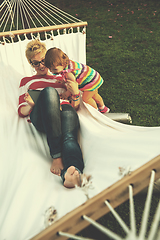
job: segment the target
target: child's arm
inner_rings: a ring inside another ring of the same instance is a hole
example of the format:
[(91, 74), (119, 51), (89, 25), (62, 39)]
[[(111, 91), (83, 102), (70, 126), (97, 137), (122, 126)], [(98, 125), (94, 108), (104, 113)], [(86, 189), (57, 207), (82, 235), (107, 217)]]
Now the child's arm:
[(66, 72), (66, 78), (68, 79), (76, 82), (76, 79), (73, 73), (72, 72), (68, 72), (67, 74)]
[(68, 78), (66, 83), (67, 89), (68, 90), (70, 91), (72, 95), (71, 102), (72, 107), (76, 109), (77, 110), (78, 110), (80, 102), (80, 95), (78, 87), (78, 82), (77, 84), (75, 76), (71, 73), (67, 73), (67, 78)]

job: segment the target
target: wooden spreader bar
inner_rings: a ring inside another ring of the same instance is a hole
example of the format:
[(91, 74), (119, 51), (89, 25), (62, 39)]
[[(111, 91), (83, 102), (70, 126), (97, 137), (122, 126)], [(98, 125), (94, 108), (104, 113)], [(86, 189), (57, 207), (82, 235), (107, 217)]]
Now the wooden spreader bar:
[(140, 192), (149, 185), (150, 178), (152, 169), (155, 171), (155, 181), (160, 178), (160, 155), (157, 156), (136, 170), (130, 173), (131, 174), (124, 177), (111, 186), (106, 189), (92, 198), (88, 200), (83, 204), (74, 210), (67, 214), (52, 225), (44, 230), (34, 237), (33, 236), (32, 240), (57, 240), (55, 239), (61, 240), (68, 239), (63, 236), (58, 236), (58, 232), (67, 232), (71, 234), (75, 234), (77, 233), (89, 225), (89, 223), (83, 220), (81, 216), (85, 215), (95, 220), (96, 220), (108, 213), (111, 210), (106, 206), (105, 201), (108, 200), (114, 209), (115, 208), (124, 202), (129, 199), (129, 185), (133, 185), (133, 196)]
[(20, 35), (29, 34), (39, 33), (43, 32), (59, 30), (64, 29), (74, 28), (79, 27), (83, 27), (88, 25), (88, 23), (86, 22), (79, 22), (75, 23), (65, 24), (49, 26), (44, 27), (32, 28), (28, 29), (24, 29), (12, 31), (4, 32), (0, 32), (0, 37), (7, 37)]

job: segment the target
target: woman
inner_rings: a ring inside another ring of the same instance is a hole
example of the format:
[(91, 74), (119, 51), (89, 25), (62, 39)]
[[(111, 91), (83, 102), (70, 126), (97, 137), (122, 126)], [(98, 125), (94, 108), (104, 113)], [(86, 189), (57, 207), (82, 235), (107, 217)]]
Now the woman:
[[(79, 120), (76, 111), (78, 108), (80, 102), (80, 96), (77, 83), (70, 80), (68, 80), (66, 86), (58, 81), (54, 76), (49, 73), (48, 68), (45, 67), (44, 62), (46, 51), (46, 45), (38, 40), (33, 40), (27, 44), (26, 55), (28, 61), (34, 69), (36, 73), (33, 77), (26, 77), (22, 79), (19, 88), (20, 92), (18, 110), (20, 117), (29, 117), (29, 119), (38, 131), (45, 132), (46, 134), (51, 156), (52, 156), (53, 160), (51, 168), (51, 172), (62, 177), (65, 187), (70, 188), (74, 187), (76, 185), (80, 185), (81, 179), (81, 174), (83, 171), (84, 166), (82, 154), (80, 147), (77, 141), (77, 136), (79, 128)], [(28, 92), (29, 88), (31, 90), (41, 90), (38, 100), (34, 103)], [(68, 90), (72, 93), (70, 103), (68, 100), (60, 99), (61, 94)]]

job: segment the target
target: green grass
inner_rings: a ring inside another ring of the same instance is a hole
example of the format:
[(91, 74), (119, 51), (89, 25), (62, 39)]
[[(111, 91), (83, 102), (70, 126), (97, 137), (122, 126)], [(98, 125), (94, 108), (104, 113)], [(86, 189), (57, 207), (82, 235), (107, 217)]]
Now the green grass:
[[(106, 104), (111, 110), (111, 112), (125, 112), (130, 113), (134, 125), (141, 126), (160, 126), (160, 66), (159, 62), (160, 48), (160, 1), (154, 0), (113, 0), (109, 1), (105, 0), (92, 0), (88, 1), (84, 0), (66, 0), (50, 0), (54, 5), (80, 19), (88, 22), (87, 33), (87, 64), (95, 69), (102, 75), (104, 82), (99, 91), (103, 98)], [(99, 222), (108, 227), (113, 231), (122, 236), (124, 236), (122, 229), (115, 221), (111, 213), (110, 213), (100, 219)], [(139, 195), (135, 197), (137, 227), (139, 228), (145, 200), (145, 195)], [(95, 238), (101, 240), (108, 238), (90, 226), (81, 232), (80, 235)], [(123, 216), (125, 222), (129, 225), (128, 205), (128, 201), (116, 209), (121, 216)], [(149, 221), (150, 224), (155, 208), (159, 199), (159, 195), (154, 195), (151, 214)]]
[[(130, 113), (134, 125), (145, 126), (160, 126), (160, 100), (159, 102), (160, 95), (159, 88), (160, 84), (159, 77), (160, 76), (159, 69), (160, 22), (160, 2), (144, 0), (140, 1), (136, 0), (128, 1), (119, 1), (93, 0), (88, 2), (82, 0), (74, 1), (70, 0), (66, 2), (65, 0), (57, 2), (55, 0), (53, 4), (66, 11), (82, 20), (88, 22), (87, 33), (87, 64), (100, 72), (104, 80), (104, 83), (99, 91), (103, 97), (106, 105), (110, 107), (111, 112), (126, 112)], [(112, 39), (108, 37), (112, 35)]]

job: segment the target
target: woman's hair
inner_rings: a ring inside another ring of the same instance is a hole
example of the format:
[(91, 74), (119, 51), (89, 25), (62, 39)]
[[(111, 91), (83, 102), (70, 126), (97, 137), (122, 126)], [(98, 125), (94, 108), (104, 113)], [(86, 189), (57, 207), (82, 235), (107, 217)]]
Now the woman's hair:
[(65, 69), (69, 63), (69, 59), (67, 55), (61, 50), (59, 48), (53, 47), (55, 48), (51, 48), (46, 52), (45, 59), (45, 66), (50, 69), (52, 67), (63, 66)]
[(26, 55), (26, 57), (29, 63), (31, 63), (31, 59), (37, 54), (41, 52), (45, 52), (46, 54), (47, 48), (46, 50), (46, 45), (38, 40), (37, 39), (35, 40), (30, 41), (27, 45), (25, 53)]

